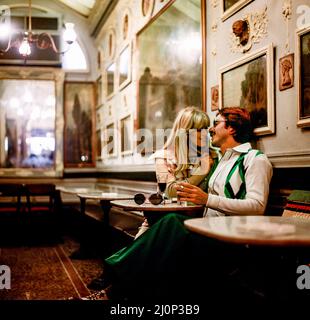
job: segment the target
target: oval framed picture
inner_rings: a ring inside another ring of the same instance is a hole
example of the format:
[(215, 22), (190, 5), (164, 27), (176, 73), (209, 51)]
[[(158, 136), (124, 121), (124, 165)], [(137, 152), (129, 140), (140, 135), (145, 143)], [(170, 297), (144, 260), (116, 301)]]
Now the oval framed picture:
[(122, 17), (122, 26), (121, 24), (122, 29), (121, 32), (122, 36), (122, 40), (127, 40), (129, 37), (131, 29), (131, 13), (129, 9), (127, 9), (129, 8), (125, 9), (123, 14)]
[(107, 55), (111, 60), (114, 56), (116, 47), (116, 37), (114, 28), (110, 28), (108, 32), (107, 39), (107, 47), (106, 45), (107, 51)]
[(141, 6), (142, 14), (144, 17), (148, 17), (151, 16), (152, 13), (154, 8), (154, 0), (141, 0)]

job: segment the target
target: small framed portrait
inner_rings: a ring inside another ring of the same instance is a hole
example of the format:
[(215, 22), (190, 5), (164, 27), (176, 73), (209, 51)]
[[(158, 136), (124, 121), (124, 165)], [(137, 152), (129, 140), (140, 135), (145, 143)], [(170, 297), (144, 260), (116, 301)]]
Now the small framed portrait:
[(126, 8), (123, 13), (122, 18), (121, 30), (122, 40), (126, 41), (129, 37), (129, 35), (131, 31), (131, 23), (132, 25), (131, 18), (131, 12), (129, 8)]
[(274, 103), (273, 48), (271, 43), (268, 47), (262, 48), (256, 52), (249, 54), (233, 63), (220, 69), (219, 97), (220, 95), (219, 104), (220, 108), (224, 107), (239, 106), (246, 109), (250, 112), (253, 122), (255, 135), (261, 135), (274, 133), (275, 128), (274, 113)]
[(99, 108), (96, 112), (96, 128), (99, 128), (102, 124), (102, 118), (101, 111)]
[(97, 68), (100, 72), (101, 68), (102, 59), (101, 54), (102, 56), (101, 50), (98, 50), (97, 53)]
[(119, 59), (119, 89), (123, 88), (130, 83), (131, 79), (131, 47), (132, 46), (128, 45), (120, 52)]
[(103, 158), (107, 158), (116, 157), (117, 155), (117, 131), (115, 123), (113, 122), (108, 125), (104, 128), (102, 144), (102, 156)]
[(99, 161), (102, 159), (102, 132), (99, 128), (96, 132), (96, 160)]
[(96, 106), (97, 108), (101, 106), (102, 102), (102, 78), (100, 75), (96, 81)]
[(113, 94), (115, 90), (115, 74), (116, 66), (115, 62), (112, 62), (106, 69), (106, 92), (107, 98), (111, 97)]
[(222, 10), (222, 21), (226, 20), (228, 18), (234, 14), (253, 0), (221, 0)]
[(296, 55), (296, 66), (298, 66), (297, 72), (298, 86), (298, 116), (297, 125), (300, 127), (310, 127), (310, 26), (309, 26), (296, 32), (296, 46), (297, 50)]
[(215, 111), (219, 109), (219, 86), (217, 85), (212, 87), (211, 88), (211, 111)]
[(107, 46), (106, 44), (107, 52), (107, 56), (109, 59), (113, 59), (114, 57), (115, 52), (116, 48), (116, 34), (114, 28), (110, 28), (108, 31), (107, 38)]
[(127, 155), (132, 153), (132, 148), (133, 142), (132, 144), (133, 128), (133, 124), (131, 115), (129, 115), (120, 120), (120, 127), (119, 125), (120, 131), (120, 138), (121, 146), (120, 150), (122, 155)]
[(143, 17), (150, 17), (152, 14), (154, 7), (155, 0), (141, 0), (141, 9)]
[(279, 59), (279, 90), (281, 91), (285, 90), (294, 86), (294, 55), (295, 54), (291, 53)]

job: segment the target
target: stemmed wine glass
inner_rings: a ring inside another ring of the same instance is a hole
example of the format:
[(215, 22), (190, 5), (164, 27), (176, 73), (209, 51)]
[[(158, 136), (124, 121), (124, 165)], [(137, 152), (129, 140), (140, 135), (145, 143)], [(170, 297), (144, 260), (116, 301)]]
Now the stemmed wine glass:
[(168, 173), (164, 172), (162, 173), (157, 173), (157, 177), (158, 191), (162, 196), (163, 200), (163, 204), (165, 204), (165, 192), (167, 184)]

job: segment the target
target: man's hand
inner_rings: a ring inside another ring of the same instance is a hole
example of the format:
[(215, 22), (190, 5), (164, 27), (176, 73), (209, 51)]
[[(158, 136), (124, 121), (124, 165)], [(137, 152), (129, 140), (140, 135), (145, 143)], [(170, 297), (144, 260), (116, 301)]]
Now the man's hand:
[(180, 201), (186, 201), (201, 205), (205, 205), (207, 203), (208, 199), (208, 194), (203, 191), (198, 187), (185, 182), (181, 182), (176, 185), (177, 194)]

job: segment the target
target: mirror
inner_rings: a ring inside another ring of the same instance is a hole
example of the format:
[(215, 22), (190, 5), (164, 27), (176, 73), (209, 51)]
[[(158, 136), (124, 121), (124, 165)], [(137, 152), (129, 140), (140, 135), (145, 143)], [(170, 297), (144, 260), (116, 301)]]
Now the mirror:
[[(205, 60), (203, 52), (203, 31), (204, 0), (195, 0), (189, 1), (177, 0), (168, 5), (145, 26), (137, 35), (137, 43), (139, 51), (138, 78), (139, 79), (137, 112), (138, 116), (138, 129), (149, 129), (155, 137), (156, 129), (166, 129), (171, 127), (178, 112), (186, 106), (193, 105), (205, 109), (205, 104), (203, 78), (203, 72), (205, 65)], [(148, 140), (145, 145), (151, 146)]]
[(62, 131), (61, 122), (57, 123), (56, 118), (61, 117), (57, 107), (59, 103), (56, 98), (56, 94), (62, 87), (60, 86), (61, 78), (57, 77), (58, 72), (47, 72), (35, 70), (25, 72), (22, 69), (17, 71), (7, 71), (1, 70), (0, 85), (0, 175), (61, 175), (63, 166), (62, 161), (62, 150), (59, 146)]

